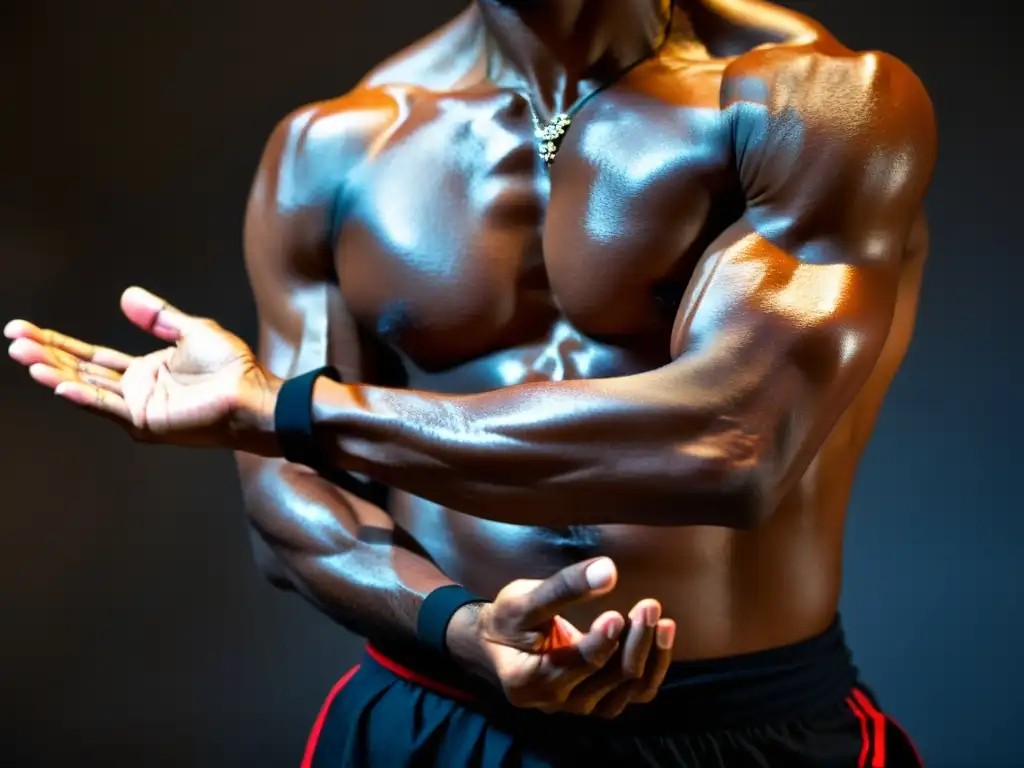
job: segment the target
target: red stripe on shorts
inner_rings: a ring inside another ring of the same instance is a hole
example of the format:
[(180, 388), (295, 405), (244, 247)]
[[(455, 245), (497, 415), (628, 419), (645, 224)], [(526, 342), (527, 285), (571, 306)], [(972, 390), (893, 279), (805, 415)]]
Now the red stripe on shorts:
[(407, 681), (421, 686), (446, 697), (465, 702), (471, 701), (474, 697), (469, 693), (435, 681), (405, 667), (382, 653), (371, 645), (367, 643), (366, 650), (373, 660), (397, 676)]
[(309, 736), (301, 765), (301, 768), (311, 768), (313, 758), (324, 724), (329, 708), (339, 693), (359, 669), (359, 664), (351, 669), (333, 686), (320, 710)]

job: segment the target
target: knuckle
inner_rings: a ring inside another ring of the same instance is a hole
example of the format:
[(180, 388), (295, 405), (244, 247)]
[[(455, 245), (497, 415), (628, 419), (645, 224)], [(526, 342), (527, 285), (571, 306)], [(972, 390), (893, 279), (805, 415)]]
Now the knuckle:
[(571, 596), (571, 591), (568, 587), (565, 572), (563, 570), (552, 575), (543, 581), (541, 588), (542, 602), (546, 604), (559, 603), (564, 601)]
[(558, 594), (561, 599), (579, 598), (587, 592), (588, 588), (583, 569), (578, 567), (564, 569), (556, 574), (555, 579)]

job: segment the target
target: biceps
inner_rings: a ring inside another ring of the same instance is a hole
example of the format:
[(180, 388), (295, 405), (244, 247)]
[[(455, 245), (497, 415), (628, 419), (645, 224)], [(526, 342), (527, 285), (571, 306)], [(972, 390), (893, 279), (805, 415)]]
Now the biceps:
[(709, 248), (697, 266), (693, 280), (680, 305), (673, 330), (671, 351), (674, 358), (724, 347), (743, 357), (760, 354), (758, 350), (768, 351), (805, 369), (816, 379), (844, 365), (858, 362), (859, 357), (876, 355), (891, 323), (897, 280), (896, 268), (862, 263), (854, 253), (842, 252), (841, 258), (825, 261), (816, 258), (822, 251), (817, 242), (787, 253), (756, 232), (745, 218), (728, 228)]
[(679, 309), (672, 338), (673, 363), (726, 423), (740, 426), (739, 432), (755, 439), (771, 457), (779, 473), (793, 468), (793, 461), (824, 438), (855, 395), (877, 361), (892, 322), (897, 276), (894, 268), (862, 264), (854, 254), (845, 253), (843, 261), (814, 262), (817, 244), (792, 254), (782, 251), (741, 220), (727, 230), (708, 250)]

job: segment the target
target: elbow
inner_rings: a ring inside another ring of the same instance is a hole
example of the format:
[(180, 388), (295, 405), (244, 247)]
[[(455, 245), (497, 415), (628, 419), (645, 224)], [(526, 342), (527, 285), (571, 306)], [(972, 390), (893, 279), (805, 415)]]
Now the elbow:
[(249, 523), (250, 543), (254, 562), (260, 574), (274, 587), (282, 590), (291, 591), (295, 589), (294, 581), (285, 565), (273, 546), (272, 541), (258, 523), (258, 519), (249, 508), (249, 504), (245, 503)]
[(239, 472), (242, 494), (242, 505), (249, 524), (250, 542), (255, 564), (260, 574), (275, 588), (290, 591), (295, 589), (293, 581), (284, 565), (272, 546), (266, 527), (260, 524), (261, 519), (265, 517), (265, 509), (267, 502), (266, 488), (264, 486), (268, 469), (265, 465), (249, 466), (246, 459), (239, 458)]
[(739, 530), (753, 530), (765, 523), (770, 516), (773, 508), (771, 486), (765, 468), (755, 465), (727, 470), (720, 487), (722, 496), (720, 509), (725, 515), (725, 526)]
[(251, 539), (253, 555), (258, 571), (275, 588), (286, 591), (294, 591), (295, 585), (293, 580), (276, 554), (256, 530), (253, 529)]
[(711, 439), (701, 442), (699, 451), (690, 450), (676, 455), (686, 455), (701, 482), (699, 484), (707, 495), (708, 516), (713, 520), (712, 524), (740, 530), (756, 529), (768, 520), (774, 508), (777, 469), (773, 450), (766, 450), (767, 442), (761, 434), (748, 428), (731, 430), (713, 435)]
[[(773, 496), (769, 470), (763, 463), (753, 460), (737, 462), (724, 457), (718, 458), (704, 457), (696, 474), (688, 474), (693, 482), (688, 482), (682, 494), (676, 485), (672, 509), (681, 510), (687, 524), (708, 525), (743, 530), (752, 530), (763, 524), (771, 516)], [(696, 468), (690, 463), (686, 468), (692, 472)]]

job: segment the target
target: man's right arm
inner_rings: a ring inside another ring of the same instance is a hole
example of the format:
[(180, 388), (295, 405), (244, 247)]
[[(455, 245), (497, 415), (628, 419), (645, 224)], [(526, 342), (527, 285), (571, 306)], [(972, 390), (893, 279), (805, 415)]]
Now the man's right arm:
[[(367, 364), (333, 275), (332, 222), (346, 172), (360, 152), (365, 135), (374, 122), (388, 120), (388, 113), (369, 95), (360, 95), (302, 109), (279, 124), (267, 144), (250, 194), (245, 221), (245, 259), (259, 314), (259, 357), (274, 374), (287, 378), (326, 364), (335, 365), (349, 377), (360, 377)], [(414, 637), (418, 610), (426, 594), (441, 585), (452, 583), (427, 557), (393, 542), (393, 520), (378, 507), (347, 492), (307, 468), (280, 460), (239, 453), (237, 457), (257, 561), (274, 584), (298, 591), (327, 614), (351, 630), (367, 637), (384, 631), (391, 637)]]

